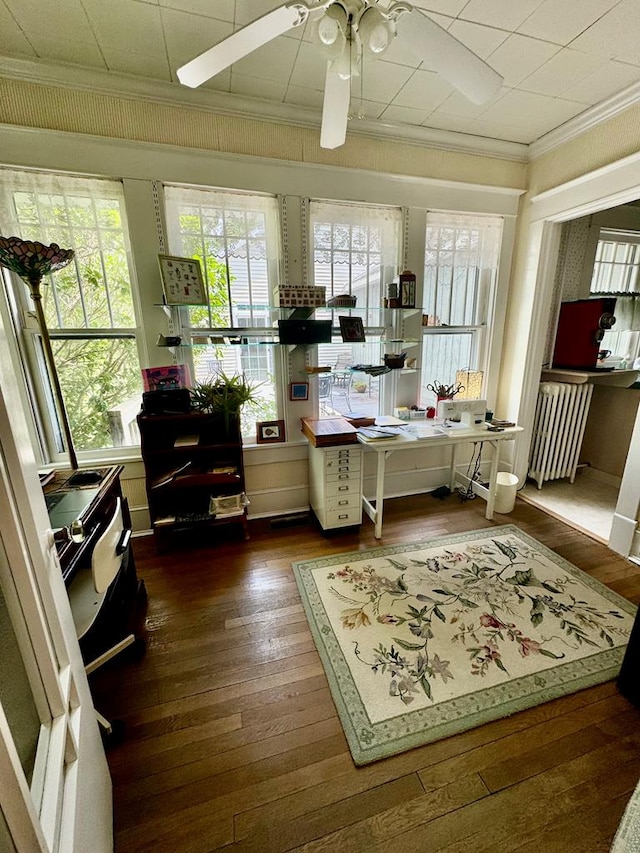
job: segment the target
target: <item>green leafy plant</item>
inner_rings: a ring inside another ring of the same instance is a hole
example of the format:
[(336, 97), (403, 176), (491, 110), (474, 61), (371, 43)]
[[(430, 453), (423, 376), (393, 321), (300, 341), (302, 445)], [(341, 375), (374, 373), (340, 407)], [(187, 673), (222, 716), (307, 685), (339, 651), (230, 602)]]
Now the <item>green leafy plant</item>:
[(192, 408), (198, 411), (221, 415), (224, 421), (226, 433), (230, 431), (231, 420), (238, 417), (242, 406), (247, 403), (253, 403), (257, 401), (256, 391), (260, 384), (253, 384), (242, 374), (236, 374), (229, 376), (223, 372), (219, 372), (204, 382), (197, 382), (190, 390)]

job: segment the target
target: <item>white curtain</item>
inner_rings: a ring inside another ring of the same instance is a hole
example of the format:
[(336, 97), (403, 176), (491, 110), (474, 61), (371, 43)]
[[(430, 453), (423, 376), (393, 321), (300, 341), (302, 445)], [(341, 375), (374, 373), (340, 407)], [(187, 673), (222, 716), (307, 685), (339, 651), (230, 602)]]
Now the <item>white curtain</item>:
[[(402, 211), (399, 207), (366, 205), (311, 200), (309, 205), (311, 232), (313, 236), (315, 224), (347, 225), (353, 227), (379, 227), (380, 238), (381, 268), (393, 268), (397, 275), (400, 270), (400, 256), (402, 221)], [(328, 263), (341, 263), (334, 255), (331, 261), (327, 260)], [(316, 257), (316, 263), (323, 263), (321, 257)]]
[[(124, 217), (124, 195), (121, 182), (115, 180), (88, 178), (35, 171), (23, 171), (0, 168), (0, 234), (5, 237), (14, 236), (46, 243), (56, 238), (49, 238), (45, 226), (44, 233), (35, 221), (33, 233), (17, 233), (18, 226), (13, 203), (13, 195), (17, 192), (28, 192), (43, 195), (76, 195), (82, 197), (88, 197), (94, 200), (105, 199), (117, 199), (121, 202), (120, 209)], [(126, 221), (122, 224), (127, 238)]]
[(470, 256), (467, 260), (467, 266), (475, 266), (479, 269), (497, 270), (499, 260), (503, 229), (503, 217), (485, 214), (466, 214), (455, 212), (427, 211), (427, 248), (426, 265), (438, 265), (440, 260), (437, 254), (432, 255), (430, 260), (429, 249), (440, 251), (447, 248), (446, 244), (453, 240), (451, 248), (458, 253), (462, 247), (456, 244), (463, 232), (476, 235), (471, 244), (465, 244), (464, 249)]
[[(165, 184), (164, 189), (170, 250), (174, 252), (181, 252), (182, 238), (180, 227), (181, 215), (185, 215), (185, 208), (192, 207), (204, 216), (211, 212), (211, 236), (222, 238), (217, 245), (215, 240), (209, 243), (208, 252), (221, 260), (227, 257), (238, 257), (263, 258), (270, 262), (279, 262), (281, 254), (279, 232), (278, 202), (275, 196), (214, 189), (199, 189)], [(251, 226), (246, 224), (242, 234), (227, 229), (228, 223), (234, 213), (250, 214), (257, 213), (263, 214), (266, 232), (266, 246), (252, 239)], [(215, 220), (215, 211), (220, 211), (227, 223), (223, 225)]]

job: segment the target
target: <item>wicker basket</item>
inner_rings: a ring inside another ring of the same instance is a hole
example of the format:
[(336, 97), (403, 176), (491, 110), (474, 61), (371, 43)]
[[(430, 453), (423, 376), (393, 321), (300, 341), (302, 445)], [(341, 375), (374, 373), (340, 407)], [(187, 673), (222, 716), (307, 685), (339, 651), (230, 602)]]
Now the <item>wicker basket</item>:
[(384, 362), (386, 366), (392, 369), (399, 369), (404, 367), (406, 355), (402, 354), (384, 354)]
[(356, 296), (347, 294), (332, 296), (327, 302), (327, 307), (338, 308), (347, 308), (356, 306), (357, 298)]

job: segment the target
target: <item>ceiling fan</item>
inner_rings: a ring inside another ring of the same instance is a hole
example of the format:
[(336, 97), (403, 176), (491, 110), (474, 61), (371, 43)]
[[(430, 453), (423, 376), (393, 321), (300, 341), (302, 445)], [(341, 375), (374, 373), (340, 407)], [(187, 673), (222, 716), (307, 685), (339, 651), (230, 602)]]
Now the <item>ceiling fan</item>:
[(396, 2), (385, 8), (372, 0), (293, 0), (285, 3), (245, 26), (177, 70), (178, 79), (184, 85), (195, 88), (270, 41), (312, 18), (316, 24), (317, 42), (328, 53), (320, 144), (324, 148), (335, 149), (345, 142), (351, 91), (351, 78), (357, 74), (363, 53), (379, 58), (398, 35), (407, 51), (439, 74), (474, 104), (485, 103), (495, 95), (504, 79), (478, 56), (420, 10), (405, 2)]

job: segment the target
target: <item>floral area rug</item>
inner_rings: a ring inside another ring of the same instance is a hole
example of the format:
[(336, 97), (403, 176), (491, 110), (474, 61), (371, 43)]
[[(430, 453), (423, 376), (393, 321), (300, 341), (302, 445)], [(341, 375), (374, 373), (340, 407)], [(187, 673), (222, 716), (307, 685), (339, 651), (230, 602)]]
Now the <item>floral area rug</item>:
[(293, 567), (309, 622), (355, 763), (363, 764), (433, 741), (618, 676), (636, 607), (511, 524), (407, 545), (398, 545), (295, 563)]

